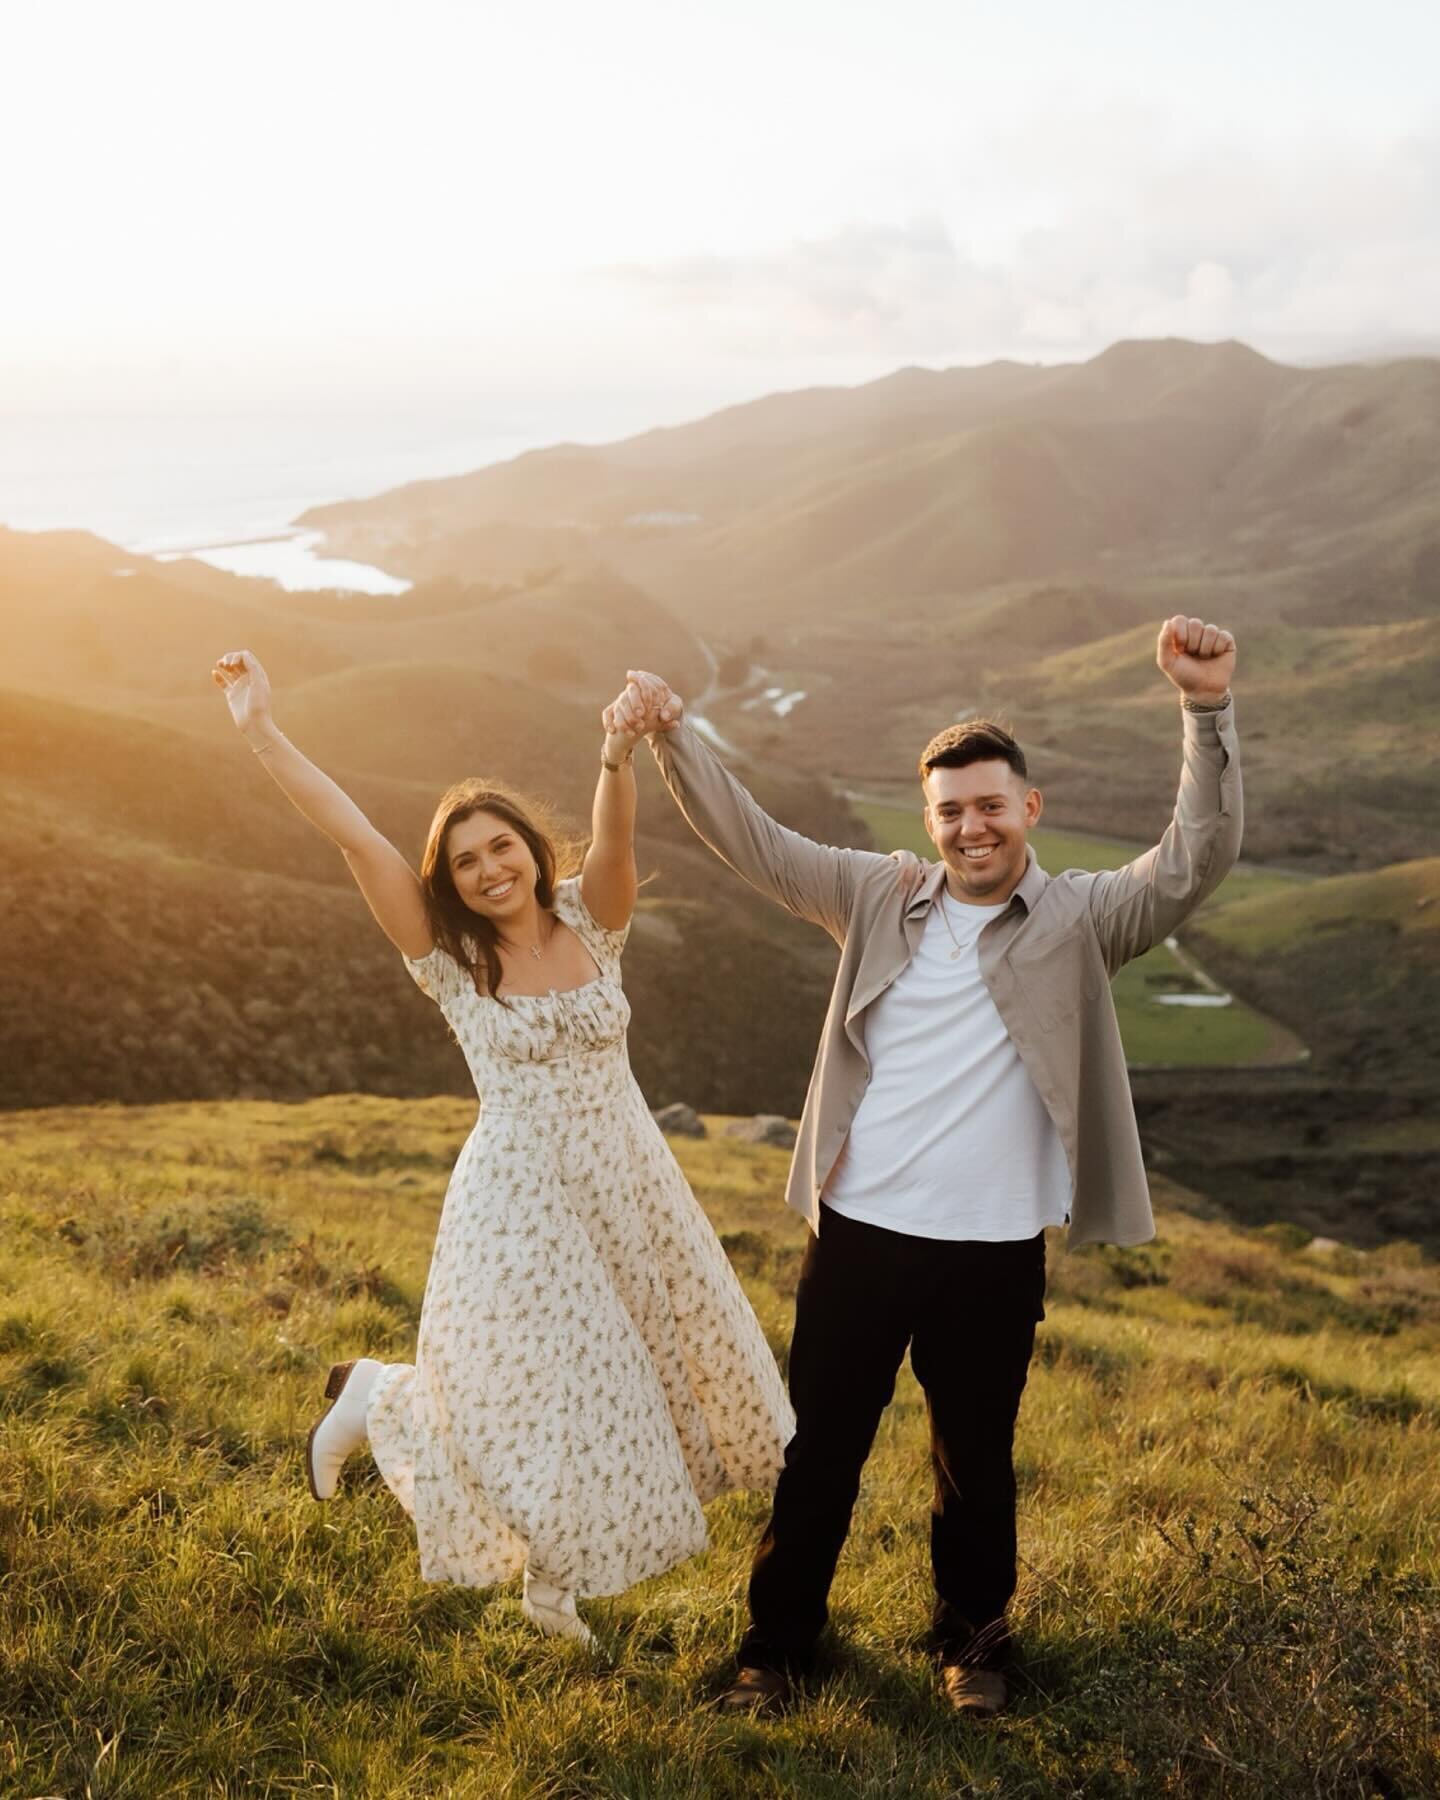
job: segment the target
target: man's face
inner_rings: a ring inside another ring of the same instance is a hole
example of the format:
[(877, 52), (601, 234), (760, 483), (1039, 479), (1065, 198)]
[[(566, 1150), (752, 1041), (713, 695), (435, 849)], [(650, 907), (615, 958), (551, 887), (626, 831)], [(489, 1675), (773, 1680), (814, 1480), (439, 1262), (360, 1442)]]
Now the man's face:
[(973, 904), (1001, 904), (1014, 890), (1026, 870), (1028, 830), (1039, 820), (1043, 804), (1039, 790), (1030, 787), (1002, 760), (996, 758), (957, 768), (941, 767), (930, 770), (924, 781), (926, 830), (947, 870), (948, 891), (954, 899)]

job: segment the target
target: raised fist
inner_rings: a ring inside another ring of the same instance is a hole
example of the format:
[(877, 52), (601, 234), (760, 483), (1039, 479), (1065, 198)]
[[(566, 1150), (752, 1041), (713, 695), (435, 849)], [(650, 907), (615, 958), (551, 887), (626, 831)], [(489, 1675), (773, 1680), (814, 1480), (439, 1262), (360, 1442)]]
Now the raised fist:
[(1175, 615), (1161, 626), (1157, 648), (1157, 665), (1184, 695), (1196, 699), (1222, 699), (1229, 689), (1235, 669), (1237, 653), (1236, 641), (1231, 633), (1194, 617)]
[(212, 679), (224, 692), (234, 722), (242, 732), (270, 718), (271, 692), (269, 680), (259, 660), (248, 649), (225, 654), (217, 661), (212, 670)]

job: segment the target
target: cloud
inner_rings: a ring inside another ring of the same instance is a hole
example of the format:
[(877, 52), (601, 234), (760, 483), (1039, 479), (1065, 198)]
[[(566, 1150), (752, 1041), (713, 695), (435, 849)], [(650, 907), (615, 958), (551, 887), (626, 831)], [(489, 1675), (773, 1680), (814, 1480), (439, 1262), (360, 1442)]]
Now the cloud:
[(712, 350), (931, 358), (1086, 351), (1125, 336), (1241, 337), (1281, 355), (1305, 355), (1432, 334), (1440, 311), (1440, 133), (1375, 145), (1322, 136), (1276, 144), (1174, 142), (1164, 117), (1136, 107), (1060, 118), (971, 147), (962, 168), (988, 170), (982, 201), (989, 216), (1010, 196), (1017, 219), (1030, 219), (1003, 247), (983, 259), (963, 247), (968, 192), (980, 196), (978, 177), (956, 181), (954, 205), (904, 222), (864, 222), (746, 254), (700, 256), (612, 267), (597, 274), (633, 301), (684, 318)]
[(1010, 302), (1004, 279), (960, 258), (944, 222), (932, 216), (902, 224), (856, 224), (826, 237), (799, 241), (780, 250), (736, 257), (696, 256), (655, 264), (621, 266), (603, 273), (638, 296), (703, 317), (724, 337), (743, 340), (752, 335), (770, 351), (784, 342), (799, 348), (876, 349), (921, 352), (952, 335), (956, 317), (1001, 328), (1009, 318)]

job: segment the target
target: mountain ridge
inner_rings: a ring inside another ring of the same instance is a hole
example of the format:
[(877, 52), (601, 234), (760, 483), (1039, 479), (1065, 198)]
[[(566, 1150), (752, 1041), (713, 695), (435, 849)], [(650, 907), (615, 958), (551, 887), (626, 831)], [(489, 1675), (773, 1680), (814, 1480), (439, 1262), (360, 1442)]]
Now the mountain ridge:
[[(1431, 624), (1440, 610), (1440, 360), (1298, 368), (1268, 360), (1242, 343), (1120, 342), (1086, 363), (899, 371), (862, 386), (774, 395), (612, 445), (567, 448), (307, 515), (342, 550), (390, 568), (486, 579), (500, 541), (523, 536), (524, 555), (609, 567), (707, 638), (718, 658), (752, 662), (756, 678), (717, 702), (714, 721), (730, 742), (855, 788), (904, 779), (916, 743), (967, 705), (999, 708), (1064, 749), (1112, 737), (1114, 688), (1102, 665), (1128, 663), (1136, 620), (1192, 612), (1231, 626), (1242, 644), (1238, 688), (1248, 719), (1274, 742), (1272, 718), (1296, 733), (1289, 769), (1271, 748), (1254, 765), (1256, 854), (1330, 869), (1440, 851), (1440, 775), (1419, 784), (1419, 808), (1383, 816), (1375, 832), (1357, 804), (1335, 831), (1318, 791), (1337, 755), (1352, 757), (1367, 793), (1386, 772), (1440, 767), (1440, 738), (1416, 691), (1440, 684), (1440, 654), (1418, 633), (1408, 652), (1404, 705), (1380, 743), (1371, 696), (1348, 698), (1341, 679), (1325, 697), (1324, 742), (1294, 704), (1321, 643), (1337, 671), (1386, 651), (1388, 627)], [(1151, 814), (1132, 772), (1166, 754), (1157, 712), (1141, 705), (1098, 806), (1077, 790), (1058, 795), (1077, 826), (1146, 835)], [(1077, 600), (1068, 636), (1096, 647), (1093, 679), (1050, 664), (1047, 643), (1008, 635), (1005, 613), (1068, 594)], [(775, 683), (809, 697), (780, 730), (757, 698)], [(849, 721), (862, 711), (875, 729), (856, 735)]]

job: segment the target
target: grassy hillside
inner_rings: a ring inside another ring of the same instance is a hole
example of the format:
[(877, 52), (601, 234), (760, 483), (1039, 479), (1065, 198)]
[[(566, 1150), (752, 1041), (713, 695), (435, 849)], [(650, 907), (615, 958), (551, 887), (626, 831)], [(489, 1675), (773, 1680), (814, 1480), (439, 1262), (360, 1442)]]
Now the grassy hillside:
[[(1181, 1795), (1422, 1795), (1440, 1786), (1433, 1712), (1440, 1676), (1434, 1519), (1440, 1458), (1440, 1277), (1408, 1252), (1313, 1254), (1296, 1231), (1247, 1233), (1197, 1221), (1162, 1183), (1161, 1239), (1140, 1250), (1057, 1256), (1018, 1439), (1022, 1573), (1015, 1609), (1021, 1659), (1013, 1712), (981, 1727), (943, 1711), (923, 1648), (928, 1588), (924, 1408), (907, 1370), (881, 1430), (835, 1590), (836, 1638), (825, 1675), (787, 1720), (757, 1725), (720, 1720), (706, 1705), (724, 1680), (764, 1497), (730, 1496), (710, 1508), (711, 1549), (669, 1576), (587, 1609), (602, 1642), (595, 1657), (532, 1636), (510, 1587), (479, 1593), (421, 1584), (408, 1521), (359, 1459), (326, 1509), (305, 1493), (300, 1452), (329, 1360), (359, 1352), (408, 1359), (445, 1176), (472, 1117), (464, 1104), (340, 1098), (293, 1107), (258, 1104), (48, 1112), (0, 1117), (0, 1207), (8, 1250), (0, 1281), (0, 1786), (6, 1793), (129, 1796), (330, 1792), (348, 1795), (723, 1800), (730, 1796)], [(718, 1141), (676, 1147), (783, 1357), (803, 1226), (782, 1208), (783, 1153)]]
[[(379, 1093), (473, 1092), (464, 1063), (436, 1009), (417, 992), (336, 860), (309, 874), (309, 845), (294, 874), (252, 868), (17, 815), (0, 806), (0, 849), (6, 863), (6, 956), (0, 964), (0, 1107), (95, 1099), (145, 1100), (242, 1095), (292, 1098), (359, 1087)], [(728, 877), (718, 890), (707, 851), (651, 842), (642, 866), (662, 873), (643, 899), (626, 958), (633, 1063), (649, 1098), (751, 1109), (800, 1105), (833, 971), (829, 942), (754, 902)]]
[(1140, 1118), (1152, 1160), (1219, 1199), (1241, 1218), (1296, 1218), (1311, 1228), (1371, 1241), (1398, 1234), (1440, 1248), (1440, 1129), (1435, 1102), (1440, 1030), (1440, 860), (1428, 859), (1360, 875), (1324, 879), (1281, 893), (1226, 899), (1200, 916), (1186, 939), (1207, 966), (1301, 1036), (1313, 1050), (1313, 1065), (1303, 1076), (1267, 1075), (1262, 1081), (1213, 1076), (1207, 1092), (1183, 1093), (1172, 1084), (1137, 1081)]
[[(440, 581), (397, 600), (292, 597), (193, 565), (149, 565), (88, 537), (0, 533), (0, 619), (17, 647), (1, 692), (0, 901), (8, 954), (0, 962), (0, 1105), (247, 1095), (290, 1098), (360, 1086), (384, 1093), (465, 1092), (469, 1077), (440, 1020), (414, 989), (362, 905), (337, 854), (293, 812), (239, 739), (207, 675), (215, 654), (248, 643), (271, 667), (278, 720), (413, 860), (440, 792), (462, 774), (486, 773), (551, 803), (563, 831), (585, 835), (598, 764), (599, 710), (642, 651), (662, 650), (695, 672), (707, 666), (693, 637), (642, 595), (607, 575), (539, 577), (501, 590)], [(641, 873), (653, 878), (627, 961), (636, 1066), (652, 1098), (740, 1109), (800, 1105), (833, 962), (827, 943), (748, 893), (697, 844), (642, 755)], [(784, 820), (834, 842), (864, 833), (824, 783), (780, 770), (755, 785)]]
[(158, 563), (79, 533), (22, 534), (0, 528), (0, 624), (6, 635), (5, 687), (132, 711), (147, 703), (187, 728), (215, 729), (207, 677), (214, 659), (226, 650), (247, 645), (265, 662), (281, 695), (337, 670), (442, 663), (454, 670), (551, 689), (569, 702), (583, 699), (595, 714), (642, 652), (673, 663), (691, 685), (706, 666), (692, 633), (661, 605), (604, 570), (538, 570), (508, 581), (465, 583), (447, 575), (398, 597), (289, 596), (270, 583), (222, 574), (197, 562)]
[(1306, 1018), (1323, 1068), (1360, 1075), (1382, 1069), (1393, 1077), (1432, 1077), (1440, 1061), (1440, 858), (1429, 858), (1371, 872), (1313, 882), (1287, 894), (1226, 897), (1196, 923), (1195, 943), (1219, 968), (1233, 970), (1283, 1019)]

